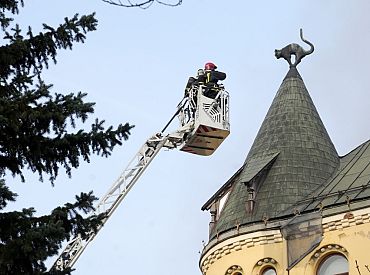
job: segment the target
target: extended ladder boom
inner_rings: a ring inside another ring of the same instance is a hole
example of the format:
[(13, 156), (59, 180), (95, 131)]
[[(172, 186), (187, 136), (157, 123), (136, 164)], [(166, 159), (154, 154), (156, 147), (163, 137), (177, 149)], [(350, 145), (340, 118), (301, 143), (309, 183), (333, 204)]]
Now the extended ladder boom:
[[(162, 131), (154, 135), (147, 140), (129, 163), (125, 169), (99, 202), (94, 213), (96, 215), (105, 214), (102, 224), (97, 228), (96, 232), (91, 231), (85, 240), (79, 235), (68, 243), (51, 268), (53, 270), (57, 270), (62, 271), (73, 266), (88, 245), (95, 237), (120, 204), (127, 194), (162, 148), (166, 148), (171, 149), (178, 148), (182, 151), (204, 156), (212, 154), (229, 133), (229, 126), (228, 105), (229, 99), (228, 94), (221, 85), (217, 90), (218, 94), (215, 98), (208, 98), (203, 95), (204, 86), (193, 86), (188, 97), (184, 98), (177, 106), (177, 111), (166, 125)], [(171, 134), (163, 135), (163, 133), (176, 116), (179, 116), (181, 127)]]
[(98, 228), (96, 232), (91, 232), (87, 240), (83, 240), (79, 235), (71, 241), (69, 243), (53, 265), (52, 269), (60, 270), (61, 271), (73, 266), (87, 246), (95, 237), (106, 222), (114, 212), (124, 198), (137, 181), (154, 158), (163, 147), (172, 149), (182, 142), (181, 136), (187, 132), (185, 129), (183, 132), (177, 132), (163, 136), (159, 133), (153, 136), (146, 141), (125, 169), (97, 205), (96, 210), (94, 214), (98, 215), (104, 212), (106, 216), (102, 223)]

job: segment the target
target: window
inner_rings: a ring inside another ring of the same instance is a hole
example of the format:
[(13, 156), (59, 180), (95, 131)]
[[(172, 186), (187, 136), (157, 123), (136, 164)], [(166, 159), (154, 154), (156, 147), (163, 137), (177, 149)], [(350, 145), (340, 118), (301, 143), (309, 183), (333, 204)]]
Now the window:
[(320, 265), (318, 270), (317, 275), (347, 275), (349, 274), (348, 261), (345, 257), (339, 254), (333, 254), (324, 259), (324, 260)]
[(262, 275), (275, 275), (277, 274), (274, 268), (269, 267), (265, 269), (264, 269), (262, 273)]
[(276, 270), (280, 270), (279, 266), (276, 260), (275, 259), (270, 257), (266, 257), (259, 260), (254, 266), (253, 271), (252, 269), (252, 274), (267, 275), (277, 275), (277, 274)]
[(231, 266), (226, 272), (225, 275), (243, 275), (243, 270), (240, 266), (236, 265)]

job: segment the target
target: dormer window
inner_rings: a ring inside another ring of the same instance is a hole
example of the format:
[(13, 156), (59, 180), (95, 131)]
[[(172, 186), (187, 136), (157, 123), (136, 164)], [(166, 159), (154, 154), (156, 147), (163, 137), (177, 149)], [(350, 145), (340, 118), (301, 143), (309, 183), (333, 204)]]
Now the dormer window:
[(254, 208), (255, 202), (255, 190), (248, 182), (247, 185), (247, 191), (248, 195), (247, 196), (246, 209), (247, 213), (252, 213)]

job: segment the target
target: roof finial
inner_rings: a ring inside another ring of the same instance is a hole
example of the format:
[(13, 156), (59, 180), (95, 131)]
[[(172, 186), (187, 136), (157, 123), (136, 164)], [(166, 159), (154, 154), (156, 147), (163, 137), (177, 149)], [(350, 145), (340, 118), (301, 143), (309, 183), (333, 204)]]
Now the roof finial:
[[(294, 43), (290, 44), (279, 50), (275, 49), (275, 57), (278, 59), (282, 57), (283, 58), (289, 63), (290, 67), (296, 67), (301, 61), (304, 57), (310, 54), (314, 51), (314, 45), (310, 42), (307, 40), (303, 38), (303, 31), (304, 30), (300, 29), (300, 36), (303, 42), (307, 43), (310, 47), (310, 49), (306, 51), (307, 50), (304, 50), (302, 46), (299, 45)], [(294, 63), (292, 63), (291, 56), (294, 55), (295, 59)]]

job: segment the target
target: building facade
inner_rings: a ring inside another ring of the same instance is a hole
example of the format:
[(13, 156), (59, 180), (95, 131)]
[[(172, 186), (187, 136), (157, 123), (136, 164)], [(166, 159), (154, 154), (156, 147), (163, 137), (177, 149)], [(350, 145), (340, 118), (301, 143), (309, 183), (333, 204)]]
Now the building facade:
[(370, 175), (370, 141), (365, 142), (344, 156), (339, 156), (323, 124), (300, 74), (294, 65), (289, 70), (277, 92), (243, 165), (203, 206), (201, 210), (208, 210), (212, 216), (209, 226), (209, 240), (202, 252), (200, 260), (200, 268), (203, 275), (271, 275), (275, 274), (304, 275), (365, 274), (370, 273)]

